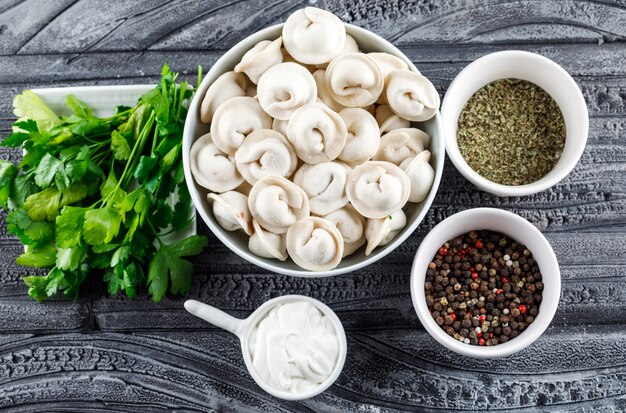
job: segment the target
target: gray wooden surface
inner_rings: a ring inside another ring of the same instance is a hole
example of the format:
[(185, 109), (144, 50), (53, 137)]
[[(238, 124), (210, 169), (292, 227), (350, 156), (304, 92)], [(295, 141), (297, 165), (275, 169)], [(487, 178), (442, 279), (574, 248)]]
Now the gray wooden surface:
[[(166, 297), (158, 306), (145, 299), (109, 298), (96, 285), (77, 302), (56, 299), (40, 305), (27, 298), (21, 277), (26, 271), (13, 263), (21, 248), (16, 239), (6, 233), (3, 215), (0, 235), (0, 410), (15, 412), (39, 411), (146, 412), (166, 410), (236, 412), (294, 412), (498, 411), (626, 412), (626, 3), (622, 0), (562, 1), (320, 0), (307, 2), (292, 0), (217, 1), (211, 0), (0, 0), (0, 135), (7, 135), (12, 121), (11, 97), (24, 88), (92, 84), (131, 84), (157, 81), (163, 61), (192, 78), (199, 63), (208, 68), (229, 47), (256, 30), (284, 20), (290, 12), (311, 3), (330, 10), (346, 21), (368, 28), (397, 44), (443, 94), (454, 75), (470, 61), (489, 52), (507, 49), (531, 50), (555, 60), (573, 75), (585, 95), (591, 116), (589, 142), (580, 162), (568, 178), (548, 191), (528, 197), (501, 199), (475, 190), (447, 161), (442, 184), (431, 210), (417, 232), (388, 258), (357, 273), (326, 279), (300, 279), (270, 274), (243, 261), (212, 237), (206, 253), (197, 259), (197, 271), (191, 296), (243, 317), (268, 298), (288, 293), (300, 293), (320, 299), (335, 309), (347, 329), (349, 351), (343, 374), (326, 393), (305, 402), (282, 402), (262, 392), (246, 373), (236, 338), (191, 317), (182, 309), (183, 297)], [(559, 309), (550, 330), (527, 350), (503, 360), (483, 361), (457, 356), (438, 345), (422, 328), (411, 305), (408, 282), (411, 259), (424, 234), (442, 219), (458, 211), (477, 206), (494, 206), (517, 212), (545, 231), (561, 264), (563, 291)], [(0, 150), (1, 158), (18, 160), (18, 151)]]

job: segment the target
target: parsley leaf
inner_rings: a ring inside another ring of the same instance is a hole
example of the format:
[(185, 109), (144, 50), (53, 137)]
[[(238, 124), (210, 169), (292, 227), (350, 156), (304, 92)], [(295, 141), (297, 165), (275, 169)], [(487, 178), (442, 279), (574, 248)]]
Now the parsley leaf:
[(28, 215), (24, 209), (18, 209), (7, 216), (8, 231), (17, 236), (23, 244), (31, 246), (38, 246), (51, 240), (54, 236), (54, 226), (52, 223), (45, 221), (33, 221)]
[(91, 245), (97, 245), (107, 243), (111, 241), (116, 236), (119, 231), (121, 223), (121, 217), (116, 211), (109, 207), (103, 207), (105, 208), (93, 209), (86, 212), (83, 227), (83, 235), (86, 242)]
[(149, 290), (155, 302), (160, 301), (167, 290), (169, 284), (171, 293), (187, 293), (191, 287), (191, 276), (193, 272), (194, 264), (180, 257), (199, 254), (208, 242), (207, 237), (195, 235), (171, 245), (160, 244), (160, 248), (150, 263), (148, 274), (148, 284)]

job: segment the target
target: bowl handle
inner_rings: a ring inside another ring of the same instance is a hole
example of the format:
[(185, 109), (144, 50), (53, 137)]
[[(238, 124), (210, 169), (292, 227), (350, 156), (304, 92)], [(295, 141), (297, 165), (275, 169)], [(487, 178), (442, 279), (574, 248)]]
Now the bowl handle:
[(195, 300), (187, 300), (184, 304), (185, 309), (192, 314), (218, 327), (228, 331), (236, 335), (241, 338), (245, 321), (234, 317), (217, 308), (200, 302)]

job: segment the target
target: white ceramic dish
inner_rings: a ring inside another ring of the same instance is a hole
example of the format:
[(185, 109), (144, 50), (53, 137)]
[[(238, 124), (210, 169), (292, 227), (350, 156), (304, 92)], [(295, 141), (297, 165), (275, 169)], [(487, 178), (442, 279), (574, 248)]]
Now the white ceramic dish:
[[(519, 351), (531, 344), (544, 332), (553, 318), (558, 306), (561, 292), (561, 283), (559, 267), (556, 257), (549, 243), (540, 231), (529, 222), (516, 214), (502, 210), (490, 208), (477, 208), (460, 212), (439, 223), (423, 240), (414, 259), (411, 272), (411, 293), (414, 307), (421, 322), (430, 335), (447, 348), (463, 355), (479, 358), (494, 358), (503, 357)], [(462, 343), (447, 334), (433, 319), (426, 304), (424, 285), (427, 267), (441, 245), (453, 238), (473, 230), (484, 230), (482, 229), (500, 232), (525, 245), (532, 253), (540, 269), (544, 285), (542, 300), (537, 317), (519, 336), (507, 342), (493, 346), (478, 346)]]
[[(556, 184), (568, 175), (576, 165), (584, 150), (587, 140), (589, 120), (585, 100), (577, 84), (561, 66), (549, 59), (533, 53), (522, 51), (502, 51), (483, 56), (465, 67), (455, 78), (448, 89), (444, 98), (441, 111), (443, 120), (446, 151), (452, 162), (462, 175), (481, 190), (500, 196), (523, 196), (543, 191)], [(563, 115), (566, 126), (566, 142), (561, 158), (550, 172), (538, 181), (527, 185), (511, 186), (495, 183), (481, 176), (471, 168), (461, 155), (457, 143), (457, 131), (458, 119), (466, 103), (473, 94), (489, 83), (503, 78), (515, 78), (529, 81), (541, 87), (556, 101)]]
[[(218, 327), (226, 330), (236, 335), (240, 339), (245, 364), (250, 374), (255, 381), (263, 390), (276, 397), (287, 400), (304, 400), (318, 395), (334, 383), (342, 371), (347, 352), (347, 341), (342, 323), (333, 311), (327, 306), (319, 301), (309, 297), (298, 295), (287, 295), (274, 298), (267, 301), (255, 310), (249, 317), (244, 320), (236, 318), (216, 308), (194, 300), (187, 300), (184, 305), (188, 312)], [(249, 349), (249, 338), (259, 321), (276, 305), (295, 301), (305, 301), (313, 305), (323, 313), (332, 322), (339, 341), (339, 355), (331, 375), (317, 387), (311, 391), (299, 393), (290, 393), (276, 390), (268, 385), (258, 374), (253, 367), (251, 355)]]
[[(255, 256), (248, 249), (248, 237), (243, 233), (226, 231), (218, 225), (206, 200), (207, 191), (196, 183), (191, 173), (189, 162), (189, 154), (192, 143), (198, 138), (209, 131), (209, 126), (200, 122), (199, 115), (200, 104), (208, 88), (221, 74), (234, 68), (245, 52), (260, 41), (277, 39), (281, 34), (283, 25), (279, 24), (262, 30), (244, 39), (227, 52), (216, 62), (203, 80), (191, 103), (185, 126), (183, 144), (183, 157), (186, 181), (193, 201), (197, 210), (212, 232), (231, 250), (249, 262), (271, 271), (287, 275), (311, 277), (317, 277), (337, 275), (357, 270), (378, 261), (399, 246), (419, 225), (433, 201), (441, 179), (444, 162), (444, 144), (442, 134), (442, 122), (439, 112), (429, 121), (415, 124), (430, 135), (431, 164), (435, 171), (435, 177), (430, 193), (421, 204), (410, 204), (405, 210), (407, 217), (407, 225), (390, 244), (376, 249), (370, 256), (365, 256), (363, 247), (353, 255), (344, 258), (336, 268), (329, 271), (312, 272), (302, 269), (290, 259), (284, 262)], [(378, 51), (392, 54), (407, 62), (411, 70), (418, 71), (410, 60), (393, 45), (374, 33), (352, 25), (345, 24), (346, 32), (355, 38), (361, 49), (366, 52)]]
[[(57, 115), (71, 116), (71, 112), (65, 104), (65, 99), (67, 95), (72, 94), (92, 108), (94, 116), (105, 117), (112, 116), (116, 107), (121, 105), (128, 106), (134, 106), (139, 98), (144, 94), (155, 87), (155, 85), (108, 85), (104, 86), (87, 86), (32, 89)], [(166, 243), (175, 242), (196, 234), (196, 216), (195, 211), (192, 207), (190, 224), (182, 230), (166, 235), (163, 239)], [(173, 198), (171, 202), (176, 202)]]

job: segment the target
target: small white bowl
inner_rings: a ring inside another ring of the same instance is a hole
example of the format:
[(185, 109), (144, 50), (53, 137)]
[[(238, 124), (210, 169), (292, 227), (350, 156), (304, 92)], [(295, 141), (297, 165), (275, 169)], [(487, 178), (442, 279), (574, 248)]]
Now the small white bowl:
[[(411, 272), (411, 294), (414, 307), (421, 322), (430, 335), (447, 348), (463, 355), (479, 358), (494, 358), (503, 357), (519, 351), (531, 344), (546, 330), (554, 316), (558, 306), (561, 292), (561, 279), (557, 259), (549, 243), (540, 231), (525, 219), (511, 212), (492, 208), (477, 208), (460, 212), (439, 223), (422, 241), (414, 259)], [(448, 335), (434, 320), (426, 303), (424, 285), (427, 268), (438, 250), (445, 242), (473, 230), (489, 230), (499, 232), (525, 245), (531, 252), (539, 267), (544, 285), (542, 300), (537, 317), (526, 329), (515, 338), (504, 343), (493, 346), (479, 346), (463, 343)]]
[[(446, 92), (441, 109), (444, 126), (446, 152), (459, 172), (479, 189), (500, 196), (523, 196), (543, 191), (556, 184), (568, 175), (576, 165), (584, 150), (587, 139), (589, 123), (587, 108), (583, 95), (577, 84), (563, 68), (553, 61), (537, 54), (523, 51), (502, 51), (483, 56), (465, 67), (455, 78)], [(541, 87), (556, 101), (563, 115), (566, 126), (566, 139), (564, 149), (560, 159), (551, 171), (538, 181), (529, 184), (516, 186), (499, 184), (484, 178), (471, 168), (462, 156), (457, 145), (457, 129), (459, 117), (466, 103), (474, 93), (491, 82), (506, 78), (513, 78), (529, 81)]]
[[(256, 309), (249, 317), (244, 320), (236, 318), (212, 306), (193, 300), (188, 300), (184, 303), (185, 309), (194, 315), (218, 327), (226, 330), (236, 335), (240, 340), (245, 364), (254, 381), (266, 392), (276, 397), (286, 400), (302, 400), (311, 398), (323, 392), (334, 383), (339, 376), (343, 368), (347, 353), (347, 341), (343, 325), (333, 310), (319, 301), (309, 297), (300, 295), (285, 295), (268, 300)], [(276, 305), (295, 301), (304, 301), (310, 303), (323, 313), (330, 320), (333, 325), (339, 341), (339, 352), (337, 361), (331, 374), (315, 388), (309, 391), (298, 393), (291, 393), (277, 390), (269, 386), (255, 370), (249, 349), (249, 338), (259, 321)]]
[[(434, 182), (426, 199), (418, 204), (410, 204), (404, 209), (407, 217), (407, 225), (390, 244), (378, 248), (369, 256), (365, 256), (363, 248), (352, 255), (344, 258), (336, 268), (328, 271), (313, 272), (302, 269), (290, 259), (284, 262), (272, 259), (259, 257), (251, 253), (248, 248), (248, 237), (240, 231), (228, 232), (219, 226), (206, 199), (207, 190), (197, 185), (191, 173), (189, 162), (189, 154), (191, 146), (196, 139), (209, 131), (209, 126), (200, 122), (199, 109), (207, 89), (221, 74), (234, 68), (245, 52), (262, 40), (274, 40), (281, 35), (283, 23), (259, 31), (246, 38), (229, 50), (214, 64), (203, 80), (191, 102), (184, 128), (182, 153), (186, 181), (194, 206), (211, 231), (230, 249), (244, 259), (256, 265), (271, 271), (287, 275), (307, 277), (322, 277), (342, 274), (363, 268), (381, 259), (399, 246), (412, 234), (424, 218), (434, 199), (442, 176), (445, 156), (441, 116), (438, 111), (435, 117), (425, 122), (416, 123), (418, 127), (430, 135), (431, 164), (435, 172)], [(347, 33), (353, 37), (364, 52), (384, 52), (392, 54), (404, 60), (412, 71), (418, 71), (408, 58), (393, 45), (381, 37), (367, 30), (345, 23)]]

